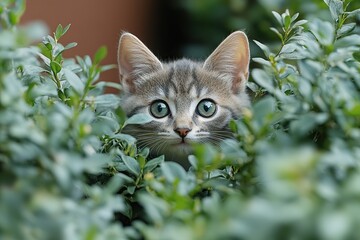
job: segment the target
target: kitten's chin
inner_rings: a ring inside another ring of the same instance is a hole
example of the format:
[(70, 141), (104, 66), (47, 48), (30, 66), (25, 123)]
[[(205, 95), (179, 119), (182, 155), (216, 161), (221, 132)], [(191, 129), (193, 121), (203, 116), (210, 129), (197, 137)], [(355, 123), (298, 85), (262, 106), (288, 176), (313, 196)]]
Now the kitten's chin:
[(190, 166), (190, 164), (188, 160), (188, 157), (191, 153), (192, 155), (192, 147), (190, 144), (186, 143), (174, 143), (176, 144), (169, 145), (165, 151), (163, 153), (165, 156), (165, 160), (168, 161), (173, 161), (178, 163), (184, 167), (187, 168), (191, 167)]
[(186, 143), (182, 143), (184, 142), (176, 144), (175, 144), (169, 147), (169, 151), (170, 150), (174, 152), (183, 153), (188, 155), (191, 154), (192, 150), (192, 146), (190, 144)]

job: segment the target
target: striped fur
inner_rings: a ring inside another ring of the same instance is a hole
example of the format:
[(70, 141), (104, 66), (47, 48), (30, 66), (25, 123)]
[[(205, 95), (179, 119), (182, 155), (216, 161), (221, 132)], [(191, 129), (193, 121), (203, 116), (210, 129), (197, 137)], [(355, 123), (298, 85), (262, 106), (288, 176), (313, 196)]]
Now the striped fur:
[[(130, 33), (124, 33), (120, 39), (118, 57), (120, 79), (123, 87), (122, 106), (128, 116), (140, 113), (149, 114), (153, 119), (150, 123), (139, 126), (132, 126), (125, 129), (126, 132), (136, 137), (140, 147), (150, 147), (152, 154), (165, 154), (168, 160), (174, 160), (184, 163), (191, 152), (190, 144), (197, 142), (209, 142), (217, 145), (222, 140), (232, 136), (228, 129), (228, 124), (231, 118), (240, 118), (243, 110), (249, 103), (245, 88), (248, 76), (249, 56), (248, 40), (243, 32), (237, 31), (227, 37), (203, 64), (186, 59), (183, 59), (168, 63), (161, 63), (142, 42)], [(170, 107), (170, 114), (162, 118), (155, 118), (150, 111), (150, 105), (157, 100), (163, 100)], [(201, 100), (209, 99), (216, 103), (216, 110), (214, 115), (210, 117), (202, 117), (196, 109)], [(190, 129), (186, 136), (181, 136), (175, 129)]]

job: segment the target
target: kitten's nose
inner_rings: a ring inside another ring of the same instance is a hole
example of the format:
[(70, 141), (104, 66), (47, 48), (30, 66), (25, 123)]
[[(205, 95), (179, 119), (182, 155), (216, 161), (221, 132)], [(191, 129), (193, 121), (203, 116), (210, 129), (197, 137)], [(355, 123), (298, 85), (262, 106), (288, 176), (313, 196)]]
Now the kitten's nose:
[(183, 138), (187, 136), (187, 134), (192, 130), (188, 128), (177, 128), (173, 130), (179, 135), (179, 136)]

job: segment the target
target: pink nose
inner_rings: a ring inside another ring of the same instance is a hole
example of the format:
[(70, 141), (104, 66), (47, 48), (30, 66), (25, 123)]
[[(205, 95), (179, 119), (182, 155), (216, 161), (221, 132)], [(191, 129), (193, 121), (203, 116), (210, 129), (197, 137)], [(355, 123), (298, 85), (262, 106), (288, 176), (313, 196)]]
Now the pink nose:
[(177, 128), (173, 130), (179, 135), (179, 136), (183, 138), (187, 136), (187, 134), (192, 130), (188, 128)]

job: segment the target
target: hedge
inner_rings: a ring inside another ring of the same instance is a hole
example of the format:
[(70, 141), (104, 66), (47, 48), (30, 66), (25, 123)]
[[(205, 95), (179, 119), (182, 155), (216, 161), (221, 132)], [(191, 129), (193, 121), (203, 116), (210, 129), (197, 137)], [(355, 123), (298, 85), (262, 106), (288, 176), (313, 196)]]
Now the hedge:
[[(360, 101), (360, 64), (359, 9), (351, 9), (350, 1), (326, 0), (332, 21), (318, 19), (298, 20), (298, 14), (287, 10), (283, 13), (272, 12), (277, 25), (270, 29), (278, 39), (279, 47), (273, 48), (256, 41), (264, 57), (252, 59), (260, 66), (252, 70), (248, 86), (253, 95), (252, 105), (240, 120), (231, 122), (230, 127), (237, 138), (223, 142), (221, 149), (208, 144), (194, 145), (194, 155), (188, 157), (192, 167), (186, 170), (175, 162), (165, 161), (164, 156), (149, 159), (149, 149), (137, 149), (135, 137), (122, 133), (124, 126), (149, 121), (141, 114), (127, 119), (122, 110), (120, 96), (106, 93), (105, 87), (121, 88), (120, 84), (101, 82), (101, 73), (115, 66), (100, 64), (106, 55), (106, 49), (101, 47), (93, 57), (64, 58), (63, 53), (76, 46), (76, 42), (62, 45), (61, 38), (71, 27), (59, 25), (53, 35), (46, 36), (43, 25), (36, 24), (19, 27), (18, 22), (25, 8), (24, 0), (5, 0), (0, 3), (0, 237), (5, 240), (18, 239), (247, 239), (360, 239)], [(42, 43), (33, 45), (40, 38)]]

